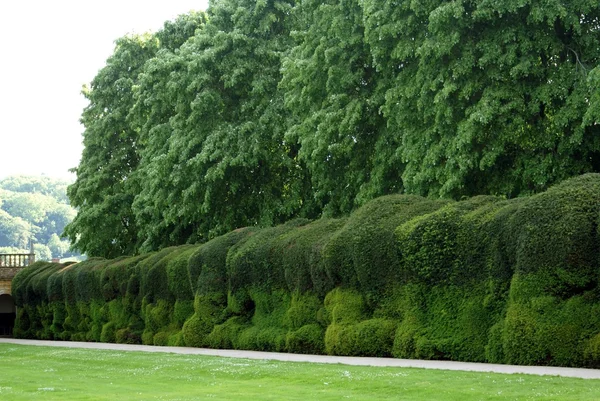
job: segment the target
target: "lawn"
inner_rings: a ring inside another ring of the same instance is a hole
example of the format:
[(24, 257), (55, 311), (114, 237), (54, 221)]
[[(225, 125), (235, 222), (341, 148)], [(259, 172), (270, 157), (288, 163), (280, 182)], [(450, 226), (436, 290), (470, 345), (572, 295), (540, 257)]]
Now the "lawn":
[(600, 399), (600, 380), (592, 380), (526, 375), (511, 375), (400, 368), (365, 367), (238, 359), (170, 354), (42, 347), (0, 344), (0, 400), (24, 400), (204, 400), (339, 400), (343, 399), (368, 400), (594, 400)]

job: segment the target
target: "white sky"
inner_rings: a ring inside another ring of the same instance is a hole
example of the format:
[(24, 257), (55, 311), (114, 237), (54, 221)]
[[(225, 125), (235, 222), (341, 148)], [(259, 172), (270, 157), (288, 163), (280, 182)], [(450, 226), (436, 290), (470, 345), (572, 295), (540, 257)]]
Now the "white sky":
[(78, 166), (82, 149), (82, 127), (78, 120), (87, 102), (80, 93), (83, 84), (89, 83), (104, 65), (114, 48), (114, 41), (128, 33), (140, 33), (159, 30), (165, 21), (192, 10), (206, 10), (208, 0), (167, 0), (157, 1), (127, 0), (53, 0), (5, 0), (0, 3), (0, 178), (17, 174), (45, 175), (60, 178), (75, 178), (67, 169)]

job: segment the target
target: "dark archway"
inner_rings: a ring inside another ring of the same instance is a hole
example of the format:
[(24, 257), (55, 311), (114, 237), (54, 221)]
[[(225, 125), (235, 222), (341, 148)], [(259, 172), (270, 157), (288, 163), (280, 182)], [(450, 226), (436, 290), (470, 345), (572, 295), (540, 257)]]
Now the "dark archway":
[(16, 311), (13, 299), (11, 295), (7, 294), (2, 294), (0, 297), (0, 336), (8, 336), (12, 335), (15, 320), (16, 316)]

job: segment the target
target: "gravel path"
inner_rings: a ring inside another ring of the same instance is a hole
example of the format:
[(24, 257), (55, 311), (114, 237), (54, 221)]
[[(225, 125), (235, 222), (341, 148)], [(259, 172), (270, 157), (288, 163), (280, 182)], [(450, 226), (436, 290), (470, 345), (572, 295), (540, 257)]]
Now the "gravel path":
[(371, 366), (394, 367), (403, 367), (433, 369), (513, 374), (517, 373), (539, 375), (546, 375), (581, 378), (586, 379), (600, 379), (600, 369), (594, 369), (506, 365), (445, 361), (431, 361), (388, 358), (350, 357), (259, 352), (255, 351), (206, 349), (186, 347), (172, 347), (137, 345), (102, 343), (72, 342), (29, 340), (6, 338), (0, 338), (0, 344), (11, 344), (76, 348), (126, 351), (170, 353), (224, 357), (286, 361)]

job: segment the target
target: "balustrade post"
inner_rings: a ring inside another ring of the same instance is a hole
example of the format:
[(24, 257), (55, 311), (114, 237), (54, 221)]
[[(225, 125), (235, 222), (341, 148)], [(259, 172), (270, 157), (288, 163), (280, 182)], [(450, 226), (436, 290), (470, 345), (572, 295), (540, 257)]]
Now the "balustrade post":
[(29, 264), (31, 264), (35, 263), (35, 256), (34, 245), (33, 241), (30, 241), (30, 251), (29, 260)]

